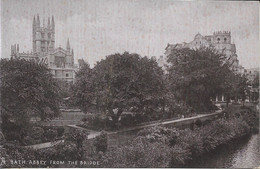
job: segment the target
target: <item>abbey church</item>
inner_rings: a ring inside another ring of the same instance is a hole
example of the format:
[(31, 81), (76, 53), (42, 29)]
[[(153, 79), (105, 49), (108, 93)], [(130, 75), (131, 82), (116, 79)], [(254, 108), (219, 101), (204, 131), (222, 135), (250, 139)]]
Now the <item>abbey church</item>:
[(11, 46), (11, 58), (16, 58), (30, 60), (35, 60), (41, 63), (45, 63), (51, 71), (54, 76), (54, 78), (67, 83), (73, 83), (75, 78), (75, 72), (77, 67), (74, 63), (74, 52), (70, 47), (69, 38), (67, 41), (66, 49), (60, 48), (62, 47), (55, 48), (55, 23), (53, 15), (52, 19), (48, 18), (47, 25), (45, 25), (45, 21), (43, 18), (43, 23), (41, 27), (39, 15), (37, 15), (37, 18), (33, 17), (32, 32), (32, 51), (26, 53), (24, 52), (20, 53), (18, 44)]
[[(234, 43), (231, 43), (231, 32), (227, 31), (218, 31), (213, 33), (213, 35), (209, 35), (203, 36), (199, 33), (195, 35), (194, 40), (188, 43), (184, 42), (182, 43), (172, 44), (168, 44), (166, 48), (165, 49), (165, 56), (167, 56), (170, 54), (171, 50), (176, 49), (184, 48), (197, 49), (203, 46), (206, 47), (211, 47), (218, 51), (218, 52), (222, 53), (227, 56), (228, 61), (231, 62), (232, 66), (232, 70), (242, 75), (245, 71), (244, 67), (242, 67), (239, 63), (238, 57), (236, 53), (236, 47)], [(161, 65), (165, 63), (165, 58), (167, 57), (162, 57), (158, 59), (159, 65)]]

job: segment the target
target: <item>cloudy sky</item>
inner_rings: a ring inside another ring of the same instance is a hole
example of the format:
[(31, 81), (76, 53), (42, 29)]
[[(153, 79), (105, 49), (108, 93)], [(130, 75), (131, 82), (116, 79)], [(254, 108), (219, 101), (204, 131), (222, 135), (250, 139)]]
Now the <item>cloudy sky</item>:
[(238, 57), (242, 65), (247, 68), (258, 67), (259, 61), (259, 7), (258, 2), (213, 2), (209, 1), (205, 2), (201, 1), (133, 0), (126, 0), (122, 1), (118, 0), (1, 0), (1, 44), (2, 48), (1, 57), (10, 57), (10, 45), (20, 43), (20, 51), (31, 51), (32, 47), (32, 20), (34, 15), (39, 14), (42, 23), (43, 16), (47, 21), (47, 18), (53, 15), (55, 20), (56, 28), (56, 38), (55, 47), (65, 47), (67, 38), (69, 38), (71, 46), (74, 50), (75, 60), (83, 58), (93, 66), (99, 60), (110, 54), (127, 51), (140, 54), (142, 56), (154, 56), (158, 57), (163, 54), (168, 43), (172, 43), (190, 42), (198, 32), (204, 35), (211, 35), (214, 31), (225, 30), (231, 31), (232, 41), (236, 44)]

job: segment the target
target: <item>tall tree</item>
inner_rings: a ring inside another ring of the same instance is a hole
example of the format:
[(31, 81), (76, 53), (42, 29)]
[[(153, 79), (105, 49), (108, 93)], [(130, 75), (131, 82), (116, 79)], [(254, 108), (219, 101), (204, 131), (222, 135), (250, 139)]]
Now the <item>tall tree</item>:
[(113, 121), (116, 123), (123, 111), (132, 110), (136, 112), (146, 112), (150, 111), (161, 103), (163, 99), (165, 89), (164, 87), (163, 72), (155, 60), (145, 57), (141, 57), (137, 54), (130, 54), (126, 52), (122, 54), (116, 54), (107, 56), (106, 59), (99, 61), (92, 70), (83, 67), (77, 75), (77, 87), (81, 93), (78, 97), (81, 102), (89, 105), (84, 106), (80, 104), (83, 108), (89, 111), (97, 110), (96, 111), (106, 112), (108, 116), (112, 117)]
[(52, 77), (52, 75), (49, 70), (45, 65), (37, 63), (33, 61), (28, 61), (21, 59), (1, 59), (0, 64), (0, 73), (1, 81), (0, 85), (1, 101), (1, 107), (2, 115), (3, 119), (8, 120), (14, 121), (17, 125), (22, 126), (29, 122), (30, 118), (34, 116), (40, 117), (42, 121), (48, 118), (53, 118), (59, 114), (59, 90), (57, 84)]
[(226, 60), (226, 57), (218, 53), (214, 50), (210, 48), (201, 48), (196, 50), (187, 48), (180, 49), (173, 49), (167, 59), (169, 65), (167, 69), (168, 71), (168, 78), (170, 90), (175, 96), (177, 100), (182, 101), (196, 110), (208, 110), (212, 108), (211, 98), (214, 98), (217, 94), (221, 93), (224, 86), (224, 79), (227, 75), (231, 73), (229, 68), (229, 64)]
[(94, 101), (94, 87), (92, 75), (92, 71), (89, 65), (90, 64), (88, 64), (82, 60), (81, 59), (80, 67), (79, 71), (76, 74), (76, 78), (75, 83), (72, 87), (73, 93), (72, 99), (75, 105), (80, 107), (84, 112), (91, 111), (91, 112), (95, 110), (91, 108), (96, 107), (93, 101)]

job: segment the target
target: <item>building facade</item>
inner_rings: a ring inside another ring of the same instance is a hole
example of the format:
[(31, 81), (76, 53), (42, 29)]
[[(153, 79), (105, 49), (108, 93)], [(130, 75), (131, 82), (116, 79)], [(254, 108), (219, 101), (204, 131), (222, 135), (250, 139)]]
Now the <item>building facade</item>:
[(35, 60), (41, 63), (45, 63), (51, 71), (54, 78), (64, 82), (73, 83), (75, 79), (75, 71), (77, 70), (77, 66), (74, 63), (74, 52), (70, 47), (69, 38), (67, 41), (66, 49), (60, 48), (62, 47), (55, 48), (55, 23), (53, 15), (52, 19), (48, 18), (47, 26), (44, 19), (41, 27), (39, 15), (37, 15), (37, 20), (34, 16), (32, 27), (32, 51), (25, 53), (26, 52), (19, 53), (19, 44), (13, 45), (11, 47), (11, 58), (16, 58), (30, 60)]
[(194, 40), (188, 43), (184, 42), (182, 43), (172, 44), (168, 44), (166, 48), (165, 49), (165, 58), (160, 57), (158, 61), (161, 65), (163, 61), (164, 62), (166, 63), (166, 58), (171, 52), (171, 50), (176, 49), (184, 48), (197, 49), (201, 47), (211, 47), (215, 49), (216, 51), (225, 55), (226, 55), (227, 59), (231, 64), (231, 69), (238, 73), (244, 73), (244, 69), (239, 63), (236, 52), (236, 47), (234, 43), (231, 43), (231, 33), (227, 31), (217, 31), (219, 32), (214, 32), (213, 35), (209, 35), (203, 36), (199, 33), (195, 35)]
[[(256, 77), (258, 73), (259, 76), (259, 69), (249, 70), (251, 69), (246, 69), (242, 66), (239, 63), (238, 57), (236, 53), (236, 48), (235, 44), (231, 42), (231, 33), (227, 31), (218, 31), (213, 33), (213, 35), (209, 35), (203, 36), (199, 33), (195, 35), (194, 39), (191, 42), (187, 43), (186, 42), (174, 44), (168, 44), (165, 50), (164, 56), (160, 56), (157, 61), (159, 66), (161, 66), (164, 71), (167, 64), (167, 57), (171, 52), (174, 49), (188, 48), (193, 49), (198, 49), (201, 47), (209, 47), (214, 49), (218, 52), (226, 56), (227, 57), (227, 61), (231, 63), (231, 69), (236, 73), (245, 75), (247, 78), (249, 83), (253, 81)], [(259, 91), (259, 88), (252, 88), (252, 85), (248, 87), (250, 87), (250, 93), (248, 97), (248, 101), (255, 101), (259, 99), (257, 98), (251, 99), (253, 94), (254, 95), (258, 95)], [(219, 102), (220, 101), (225, 101), (225, 96), (220, 94), (220, 95), (213, 99), (214, 100)]]

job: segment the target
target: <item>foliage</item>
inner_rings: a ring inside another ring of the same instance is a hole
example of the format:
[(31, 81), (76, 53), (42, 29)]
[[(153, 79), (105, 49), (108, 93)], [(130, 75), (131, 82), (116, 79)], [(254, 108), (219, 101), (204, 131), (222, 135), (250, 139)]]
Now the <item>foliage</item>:
[(218, 53), (214, 50), (210, 48), (202, 48), (194, 50), (186, 48), (176, 49), (172, 50), (170, 55), (168, 56), (167, 61), (169, 65), (167, 69), (168, 73), (167, 79), (169, 83), (169, 91), (173, 93), (175, 99), (179, 102), (183, 102), (196, 110), (206, 111), (213, 108), (210, 99), (215, 97), (222, 89), (224, 84), (223, 80), (227, 75), (231, 73), (228, 62), (225, 61), (226, 57)]
[[(179, 135), (179, 131), (176, 129), (175, 128), (171, 129), (159, 126), (154, 126), (156, 127), (147, 128), (142, 130), (138, 132), (138, 136), (140, 136), (145, 137), (148, 141), (153, 142), (157, 142), (159, 141), (168, 144), (174, 144), (174, 139), (176, 139)], [(169, 137), (171, 137), (171, 141), (170, 139), (168, 143), (167, 140)]]
[(44, 141), (54, 141), (56, 139), (57, 135), (58, 135), (57, 130), (53, 129), (49, 129), (45, 131), (44, 136)]
[(71, 142), (77, 145), (77, 148), (80, 149), (83, 147), (83, 142), (87, 137), (88, 133), (86, 131), (75, 129), (77, 130), (70, 129), (72, 130), (70, 130), (66, 133), (65, 134), (65, 141), (67, 142)]
[(3, 145), (6, 141), (3, 133), (0, 131), (0, 145)]
[(115, 124), (117, 123), (119, 118), (123, 111), (127, 111), (131, 109), (135, 112), (151, 112), (161, 104), (164, 94), (164, 87), (163, 72), (155, 60), (149, 59), (146, 57), (141, 57), (137, 54), (130, 54), (126, 52), (122, 54), (116, 54), (107, 56), (105, 60), (102, 60), (96, 64), (94, 68), (91, 70), (88, 65), (82, 67), (82, 68), (78, 73), (76, 77), (77, 81), (75, 85), (75, 97), (79, 106), (84, 110), (90, 112), (102, 112), (106, 113), (106, 116), (110, 116)]
[(92, 114), (86, 117), (84, 117), (85, 121), (84, 119), (83, 123), (79, 124), (78, 126), (85, 128), (94, 130), (98, 130), (105, 129), (105, 128), (110, 126), (110, 124), (106, 116), (103, 115), (99, 113), (95, 113), (97, 114)]
[(84, 112), (89, 112), (93, 103), (94, 93), (93, 94), (94, 88), (92, 82), (93, 77), (91, 68), (90, 67), (86, 62), (82, 62), (80, 68), (78, 72), (76, 72), (75, 83), (72, 87), (73, 92), (72, 99), (73, 100), (75, 105), (79, 106)]
[(223, 90), (222, 90), (226, 97), (227, 102), (227, 106), (230, 101), (230, 99), (232, 99), (236, 101), (240, 98), (243, 100), (241, 101), (245, 101), (247, 94), (248, 96), (249, 91), (247, 79), (245, 75), (236, 74), (232, 73), (231, 73), (227, 75), (225, 79), (223, 79), (225, 86)]
[(100, 161), (102, 161), (102, 167), (117, 167), (115, 168), (121, 167), (119, 168), (128, 167), (136, 167), (140, 168), (153, 167), (167, 167), (170, 157), (170, 150), (168, 146), (164, 144), (157, 142), (152, 143), (141, 137), (137, 137), (130, 145), (126, 146), (117, 147), (113, 148), (109, 151), (103, 155)]
[(102, 131), (100, 135), (95, 138), (94, 141), (93, 145), (95, 146), (97, 152), (101, 151), (104, 152), (107, 150), (108, 145), (107, 141), (108, 141), (107, 135), (106, 133)]
[(110, 148), (102, 155), (101, 160), (106, 167), (154, 167), (184, 167), (191, 160), (209, 151), (213, 150), (220, 145), (226, 144), (234, 139), (247, 135), (249, 132), (249, 126), (243, 118), (221, 118), (223, 119), (218, 119), (204, 126), (196, 127), (192, 130), (188, 129), (180, 130), (173, 128), (167, 128), (158, 126), (141, 130), (136, 138), (128, 145)]
[(48, 68), (44, 64), (39, 64), (33, 61), (28, 61), (21, 59), (1, 59), (0, 64), (0, 71), (1, 81), (0, 85), (1, 101), (1, 107), (3, 123), (3, 127), (10, 121), (14, 122), (17, 126), (23, 127), (27, 125), (31, 117), (36, 116), (40, 117), (42, 121), (43, 120), (57, 116), (59, 113), (59, 90), (57, 84), (52, 77), (52, 75)]
[(58, 137), (62, 137), (65, 131), (64, 127), (59, 126), (58, 128), (57, 126), (57, 135)]
[(42, 138), (45, 133), (44, 134), (44, 129), (40, 127), (32, 127), (30, 134), (30, 136), (34, 139), (39, 140), (37, 139), (42, 139)]

